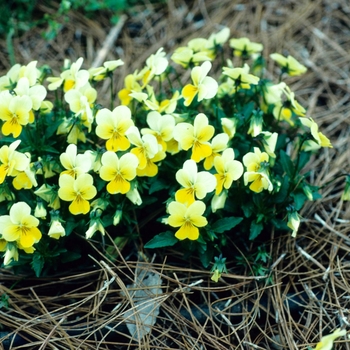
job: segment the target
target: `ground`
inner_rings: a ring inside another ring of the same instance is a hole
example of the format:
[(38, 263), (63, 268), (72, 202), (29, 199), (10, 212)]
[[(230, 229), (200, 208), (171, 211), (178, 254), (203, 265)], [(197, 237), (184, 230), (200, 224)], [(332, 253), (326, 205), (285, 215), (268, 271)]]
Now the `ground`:
[[(336, 177), (349, 171), (350, 24), (350, 6), (347, 0), (280, 0), (272, 1), (200, 0), (196, 1), (168, 0), (166, 4), (144, 5), (122, 17), (108, 51), (101, 51), (106, 37), (114, 30), (108, 19), (102, 15), (89, 19), (77, 12), (71, 14), (69, 22), (65, 23), (54, 40), (48, 42), (41, 38), (42, 29), (36, 28), (14, 38), (15, 61), (22, 64), (38, 59), (38, 65), (49, 64), (56, 74), (67, 57), (73, 60), (84, 56), (84, 66), (89, 67), (99, 58), (109, 60), (121, 58), (126, 64), (120, 69), (116, 84), (120, 89), (126, 74), (140, 68), (148, 56), (162, 47), (168, 52), (196, 37), (206, 37), (225, 26), (230, 28), (232, 37), (248, 36), (251, 40), (263, 43), (266, 54), (276, 52), (291, 54), (307, 66), (308, 70), (303, 79), (289, 78), (288, 83), (297, 94), (298, 99), (307, 109), (307, 115), (315, 119), (332, 141), (333, 148), (324, 150), (310, 165), (312, 182), (316, 185), (324, 185), (322, 201), (317, 201), (304, 208), (302, 227), (296, 239), (288, 236), (270, 240), (269, 250), (272, 260), (270, 272), (274, 283), (265, 285), (249, 274), (235, 275), (229, 272), (216, 284), (211, 283), (208, 271), (202, 271), (197, 265), (181, 268), (165, 264), (144, 263), (143, 268), (152, 271), (162, 278), (161, 313), (152, 333), (138, 342), (131, 341), (126, 330), (119, 326), (122, 322), (122, 310), (130, 308), (130, 294), (123, 298), (127, 277), (136, 267), (136, 263), (121, 261), (115, 266), (96, 261), (96, 270), (67, 277), (58, 277), (55, 281), (31, 280), (20, 287), (8, 287), (18, 279), (4, 270), (0, 292), (9, 296), (13, 312), (0, 307), (0, 323), (3, 327), (3, 347), (17, 349), (18, 344), (11, 347), (8, 332), (19, 332), (30, 340), (32, 349), (45, 348), (74, 349), (304, 349), (309, 345), (314, 346), (321, 336), (339, 327), (349, 328), (349, 233), (350, 207), (340, 199), (345, 179)], [(11, 67), (5, 39), (0, 39), (0, 71), (3, 75)], [(52, 288), (63, 284), (74, 285), (74, 289), (52, 294)], [(342, 342), (335, 349), (350, 349), (350, 342)], [(78, 325), (81, 329), (79, 339), (70, 331)], [(38, 11), (51, 11), (39, 4)]]

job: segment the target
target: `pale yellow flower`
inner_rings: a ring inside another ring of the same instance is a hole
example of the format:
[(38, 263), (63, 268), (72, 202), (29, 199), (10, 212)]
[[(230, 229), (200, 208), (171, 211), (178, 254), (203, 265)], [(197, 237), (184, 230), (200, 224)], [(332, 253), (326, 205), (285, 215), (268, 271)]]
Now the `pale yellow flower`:
[(102, 165), (99, 174), (102, 179), (108, 182), (107, 187), (107, 191), (111, 194), (115, 194), (119, 193), (126, 194), (130, 189), (130, 183), (136, 176), (136, 170), (138, 166), (139, 162), (138, 158), (132, 153), (127, 153), (123, 155), (119, 158), (115, 152), (108, 151), (103, 154), (101, 159)]
[(144, 128), (140, 130), (143, 135), (150, 134), (154, 135), (156, 137), (158, 144), (162, 146), (162, 150), (165, 151), (167, 150), (167, 142), (171, 140), (173, 136), (173, 132), (175, 125), (175, 120), (173, 116), (169, 115), (162, 115), (156, 111), (148, 112), (147, 119), (147, 123), (149, 126), (149, 128)]
[(32, 103), (32, 109), (35, 110), (39, 110), (39, 108), (41, 108), (42, 103), (45, 98), (47, 94), (47, 92), (44, 86), (40, 85), (38, 85), (30, 86), (30, 82), (29, 82), (28, 78), (24, 77), (20, 78), (14, 90), (15, 91), (17, 96), (27, 96), (31, 99)]
[(6, 176), (17, 176), (21, 172), (28, 168), (30, 160), (26, 155), (21, 153), (15, 150), (22, 141), (18, 140), (10, 144), (10, 146), (5, 145), (0, 148), (0, 184), (4, 182)]
[(295, 76), (304, 74), (307, 70), (307, 68), (296, 60), (295, 58), (289, 55), (286, 57), (278, 53), (272, 53), (274, 54), (270, 54), (270, 57), (279, 64), (282, 68), (283, 72), (285, 72), (289, 75), (291, 76)]
[(202, 216), (206, 208), (205, 204), (201, 201), (196, 201), (188, 206), (182, 203), (174, 201), (169, 204), (167, 209), (170, 215), (167, 220), (168, 224), (173, 227), (180, 227), (176, 233), (175, 232), (175, 237), (179, 239), (179, 240), (183, 240), (187, 238), (191, 240), (197, 240), (199, 237), (199, 231), (198, 227), (203, 227), (207, 225), (207, 219), (203, 216)]
[(48, 232), (48, 236), (54, 239), (59, 239), (60, 237), (64, 237), (66, 234), (65, 228), (63, 226), (60, 220), (58, 219), (53, 219), (51, 222), (50, 227)]
[(238, 56), (238, 57), (242, 56), (246, 58), (254, 54), (260, 53), (263, 49), (263, 45), (259, 43), (251, 42), (248, 38), (244, 37), (237, 39), (230, 39), (229, 43), (230, 45), (234, 50), (233, 52), (234, 56)]
[(74, 215), (83, 214), (87, 214), (90, 210), (90, 205), (89, 201), (96, 196), (97, 192), (96, 188), (93, 184), (93, 177), (89, 174), (83, 174), (79, 176), (75, 179), (71, 176), (67, 174), (63, 174), (59, 179), (59, 186), (58, 195), (62, 200), (72, 202), (69, 207), (69, 211)]
[(47, 79), (50, 83), (48, 86), (48, 90), (52, 91), (58, 89), (63, 83), (63, 91), (66, 92), (73, 88), (78, 89), (83, 86), (88, 82), (89, 78), (89, 72), (86, 70), (82, 70), (80, 69), (84, 60), (81, 56), (76, 62), (72, 63), (71, 67), (60, 74), (60, 77), (48, 77)]
[(317, 344), (315, 349), (313, 350), (330, 350), (333, 348), (334, 342), (336, 339), (345, 335), (346, 335), (346, 330), (344, 329), (342, 330), (339, 328), (332, 333), (328, 335), (322, 337), (320, 342), (318, 343)]
[(108, 61), (104, 62), (102, 67), (90, 68), (88, 71), (90, 75), (90, 79), (94, 81), (100, 81), (104, 79), (119, 66), (124, 65), (124, 63), (122, 60), (118, 59), (119, 60)]
[(224, 187), (227, 191), (232, 185), (232, 182), (238, 180), (242, 176), (243, 172), (243, 167), (242, 163), (234, 159), (234, 152), (232, 148), (228, 148), (223, 151), (221, 156), (215, 157), (214, 162), (215, 170), (218, 172), (215, 174), (216, 180), (217, 178), (216, 193), (214, 194), (219, 195), (222, 191)]
[(96, 116), (96, 121), (97, 125), (96, 130), (96, 135), (105, 140), (106, 140), (106, 149), (110, 151), (127, 150), (130, 146), (130, 143), (125, 134), (134, 123), (131, 118), (131, 113), (130, 109), (126, 106), (118, 106), (112, 112), (106, 108), (99, 110)]
[(250, 152), (243, 156), (243, 164), (246, 166), (247, 170), (244, 174), (244, 181), (245, 185), (252, 182), (249, 188), (254, 192), (259, 193), (265, 189), (272, 192), (273, 186), (269, 178), (268, 168), (269, 164), (269, 157), (267, 153), (261, 152), (259, 148), (254, 147), (254, 152)]
[[(319, 128), (316, 122), (311, 118), (300, 118), (301, 123), (309, 128), (312, 136), (314, 138), (315, 142), (311, 141), (313, 140), (306, 141), (306, 144), (304, 148), (306, 150), (312, 149), (316, 149), (319, 147), (327, 147), (331, 148), (333, 147), (329, 139), (322, 133), (318, 131)], [(316, 147), (311, 143), (317, 143)]]
[(211, 150), (212, 148), (212, 152), (210, 155), (206, 157), (203, 165), (204, 165), (205, 170), (209, 170), (213, 167), (214, 163), (214, 159), (223, 151), (226, 149), (229, 141), (229, 136), (225, 133), (220, 133), (213, 138), (210, 144)]
[(145, 86), (152, 80), (154, 76), (158, 76), (162, 74), (166, 69), (168, 65), (168, 61), (166, 57), (165, 58), (166, 54), (163, 50), (163, 48), (160, 48), (156, 53), (151, 55), (146, 61), (146, 67), (139, 73), (144, 75), (142, 77), (143, 86)]
[(67, 174), (75, 178), (81, 175), (90, 171), (92, 167), (92, 155), (90, 151), (87, 151), (83, 154), (77, 154), (77, 147), (74, 143), (67, 146), (66, 151), (60, 155), (60, 161), (62, 165), (66, 170), (62, 171), (60, 175)]
[(133, 97), (129, 95), (133, 92), (141, 92), (142, 89), (140, 84), (137, 82), (138, 78), (137, 74), (133, 73), (135, 74), (130, 74), (126, 76), (124, 82), (125, 88), (124, 88), (118, 92), (118, 96), (120, 100), (122, 105), (129, 105)]
[(288, 213), (288, 221), (287, 225), (292, 231), (292, 237), (296, 237), (300, 224), (300, 215), (295, 211), (291, 211), (293, 212)]
[(209, 99), (213, 98), (216, 94), (218, 89), (218, 83), (212, 78), (207, 76), (208, 73), (212, 66), (212, 65), (209, 61), (205, 61), (201, 66), (194, 67), (191, 72), (191, 77), (193, 84), (189, 84), (185, 86), (182, 90), (182, 95), (185, 100), (184, 105), (188, 106), (192, 103), (193, 99), (197, 96), (198, 101), (202, 101), (204, 99)]
[(175, 193), (175, 198), (177, 202), (183, 203), (188, 205), (192, 204), (195, 200), (195, 198), (199, 199), (203, 199), (207, 194), (215, 189), (217, 183), (214, 175), (206, 171), (198, 172), (197, 163), (193, 160), (188, 160), (183, 164), (183, 168), (176, 172), (176, 179), (183, 188), (179, 190)]
[(19, 202), (14, 204), (13, 204), (10, 210), (9, 215), (0, 216), (0, 231), (2, 235), (2, 238), (9, 242), (17, 241), (22, 247), (27, 248), (31, 247), (41, 239), (41, 231), (37, 228), (39, 224), (39, 220), (30, 214), (31, 210), (30, 206), (24, 202)]
[(4, 121), (2, 128), (2, 132), (6, 137), (11, 133), (15, 139), (21, 134), (23, 126), (27, 125), (30, 121), (32, 106), (33, 106), (31, 98), (28, 96), (14, 96), (7, 90), (0, 93), (0, 119)]
[(236, 88), (250, 89), (250, 85), (257, 85), (260, 79), (257, 77), (249, 73), (250, 68), (246, 62), (243, 67), (234, 68), (224, 67), (223, 68), (223, 74), (229, 77), (235, 81), (235, 84)]
[(236, 118), (221, 118), (221, 123), (223, 131), (229, 136), (229, 139), (232, 139), (234, 136), (236, 132), (237, 120)]
[(191, 158), (197, 162), (211, 155), (212, 149), (208, 141), (212, 138), (215, 130), (214, 127), (208, 124), (208, 119), (202, 112), (195, 117), (194, 121), (194, 125), (187, 123), (179, 123), (175, 126), (174, 131), (174, 139), (179, 142), (182, 149), (187, 150), (192, 147), (192, 153)]

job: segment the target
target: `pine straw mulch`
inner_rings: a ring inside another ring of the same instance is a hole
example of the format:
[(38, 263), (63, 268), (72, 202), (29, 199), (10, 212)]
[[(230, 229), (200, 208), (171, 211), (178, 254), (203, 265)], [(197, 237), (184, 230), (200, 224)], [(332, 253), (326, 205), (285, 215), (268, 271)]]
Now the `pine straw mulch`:
[[(251, 276), (249, 269), (237, 275), (233, 260), (229, 258), (229, 272), (216, 284), (210, 281), (210, 275), (195, 261), (178, 265), (171, 263), (174, 255), (181, 261), (179, 253), (168, 251), (168, 257), (157, 257), (163, 263), (126, 261), (122, 258), (113, 264), (102, 257), (94, 262), (95, 268), (90, 271), (74, 272), (49, 279), (32, 279), (13, 276), (10, 271), (1, 271), (0, 294), (8, 296), (9, 308), (0, 307), (0, 348), (7, 349), (235, 349), (305, 349), (307, 345), (313, 345), (325, 334), (340, 326), (349, 327), (350, 297), (349, 293), (350, 261), (349, 256), (350, 206), (340, 200), (345, 178), (339, 178), (323, 188), (323, 199), (307, 205), (303, 212), (303, 224), (296, 240), (286, 236), (274, 238), (267, 242), (272, 258), (269, 273), (274, 283), (267, 284)], [(121, 87), (125, 75), (141, 67), (146, 58), (163, 45), (166, 53), (196, 37), (206, 37), (222, 25), (230, 26), (233, 37), (247, 36), (264, 44), (266, 54), (273, 52), (289, 53), (308, 66), (309, 70), (302, 78), (289, 78), (288, 82), (308, 112), (321, 126), (322, 131), (331, 138), (334, 148), (325, 150), (310, 163), (312, 181), (316, 185), (326, 184), (339, 175), (349, 171), (349, 149), (350, 85), (349, 70), (350, 34), (350, 6), (346, 0), (235, 1), (231, 0), (186, 2), (181, 0), (168, 0), (166, 5), (141, 5), (134, 14), (122, 18), (120, 28), (111, 28), (108, 19), (101, 15), (91, 20), (78, 13), (74, 13), (52, 42), (42, 40), (38, 29), (32, 30), (15, 39), (15, 58), (22, 65), (37, 58), (40, 64), (49, 64), (57, 74), (64, 58), (69, 57), (73, 60), (83, 55), (87, 68), (98, 59), (123, 59), (125, 64), (121, 69), (117, 84)], [(123, 315), (135, 306), (131, 290), (124, 287), (134, 282), (136, 269), (139, 273), (143, 269), (162, 279), (161, 294), (156, 297), (156, 304), (160, 306), (159, 315), (151, 333), (139, 341), (131, 338), (125, 326)], [(6, 72), (10, 66), (4, 41), (0, 40), (0, 70)], [(112, 44), (106, 51), (101, 51), (105, 39), (112, 30)], [(343, 340), (336, 345), (336, 349), (350, 349), (350, 343)], [(38, 11), (48, 11), (44, 5), (39, 5)]]

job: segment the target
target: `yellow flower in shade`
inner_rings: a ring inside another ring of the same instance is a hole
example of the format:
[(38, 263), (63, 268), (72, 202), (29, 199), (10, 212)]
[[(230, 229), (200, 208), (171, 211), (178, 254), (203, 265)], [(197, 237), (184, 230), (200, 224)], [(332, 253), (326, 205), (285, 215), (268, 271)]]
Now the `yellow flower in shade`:
[(311, 129), (310, 130), (311, 134), (315, 141), (310, 140), (306, 141), (306, 144), (304, 148), (305, 150), (316, 149), (322, 147), (328, 147), (332, 148), (333, 147), (329, 139), (322, 133), (318, 131), (319, 128), (316, 122), (311, 118), (300, 118), (301, 123), (305, 126), (306, 126)]
[(41, 239), (42, 234), (38, 228), (39, 220), (30, 214), (31, 210), (30, 206), (24, 202), (19, 202), (14, 204), (13, 204), (10, 210), (9, 215), (0, 216), (0, 231), (2, 235), (2, 238), (9, 242), (18, 242), (23, 248), (27, 248), (31, 247)]
[(75, 178), (81, 175), (90, 171), (92, 167), (93, 156), (91, 152), (87, 151), (83, 154), (77, 154), (77, 147), (74, 143), (67, 146), (66, 151), (60, 155), (60, 159), (62, 166), (66, 169), (60, 175), (67, 174)]
[(71, 89), (67, 92), (66, 92), (64, 97), (66, 101), (69, 105), (71, 111), (78, 117), (82, 120), (84, 126), (86, 126), (90, 131), (93, 120), (93, 115), (92, 108), (97, 96), (97, 91), (88, 83), (78, 89)]
[(137, 147), (132, 148), (130, 152), (136, 155), (139, 161), (138, 169), (143, 169), (150, 165), (149, 160), (155, 157), (161, 148), (158, 144), (157, 139), (154, 135), (148, 134), (141, 136), (139, 130), (135, 125), (129, 128), (126, 134), (131, 144)]
[(199, 102), (205, 99), (209, 99), (213, 98), (216, 94), (218, 89), (218, 83), (212, 78), (207, 76), (208, 73), (212, 66), (212, 65), (209, 61), (205, 61), (201, 66), (194, 67), (191, 72), (191, 76), (193, 84), (189, 84), (185, 86), (182, 90), (182, 95), (185, 100), (184, 105), (189, 106), (192, 102), (196, 95)]
[(274, 53), (269, 56), (275, 61), (282, 67), (282, 71), (286, 73), (291, 76), (295, 76), (304, 74), (307, 70), (307, 68), (296, 60), (295, 58), (289, 55), (286, 57), (278, 53)]
[(252, 182), (249, 188), (254, 192), (259, 193), (265, 189), (269, 189), (267, 190), (272, 192), (273, 186), (269, 178), (268, 168), (269, 164), (269, 157), (267, 153), (261, 152), (259, 148), (254, 147), (254, 152), (250, 152), (243, 156), (243, 164), (246, 166), (247, 170), (244, 174), (244, 181), (245, 185)]
[(130, 147), (130, 143), (125, 135), (129, 128), (134, 125), (134, 124), (131, 118), (131, 113), (130, 109), (126, 106), (118, 106), (112, 111), (105, 108), (101, 110), (99, 110), (96, 116), (96, 124), (97, 122), (96, 132), (97, 136), (107, 141), (106, 142), (106, 150), (111, 151), (126, 150)]
[(162, 146), (162, 150), (165, 151), (167, 150), (167, 142), (171, 140), (173, 136), (173, 132), (175, 125), (175, 120), (173, 116), (169, 115), (162, 115), (156, 111), (148, 112), (147, 119), (147, 123), (149, 126), (149, 128), (144, 128), (140, 130), (143, 135), (150, 134), (155, 136), (157, 140), (158, 144)]
[(229, 43), (230, 47), (234, 49), (233, 53), (234, 55), (235, 56), (247, 58), (253, 54), (260, 53), (263, 49), (263, 45), (259, 43), (251, 42), (248, 38), (244, 37), (237, 39), (230, 39)]
[(223, 131), (229, 136), (229, 139), (232, 139), (234, 136), (236, 132), (237, 120), (236, 118), (221, 118), (221, 123)]
[(188, 206), (182, 203), (174, 201), (168, 205), (168, 211), (170, 215), (167, 220), (168, 224), (173, 227), (180, 227), (176, 233), (175, 232), (175, 237), (179, 239), (179, 240), (183, 240), (187, 238), (191, 240), (197, 240), (199, 237), (199, 231), (198, 227), (203, 227), (207, 225), (207, 219), (203, 216), (202, 216), (206, 208), (205, 204), (201, 201), (196, 201)]
[(226, 133), (220, 133), (213, 138), (210, 144), (211, 150), (212, 148), (212, 153), (207, 157), (205, 158), (204, 165), (205, 170), (210, 170), (213, 166), (215, 157), (219, 155), (223, 151), (227, 148), (229, 137)]
[(102, 67), (90, 68), (88, 71), (90, 75), (90, 79), (94, 81), (100, 81), (104, 79), (119, 66), (124, 65), (124, 63), (122, 60), (118, 59), (119, 60), (108, 61), (104, 62), (103, 66)]
[(141, 205), (142, 203), (142, 199), (138, 191), (137, 187), (133, 187), (135, 188), (129, 189), (131, 190), (126, 193), (126, 197), (134, 204), (137, 205)]
[(243, 67), (235, 68), (223, 67), (223, 74), (227, 76), (235, 81), (235, 86), (236, 88), (249, 89), (251, 84), (252, 85), (257, 85), (260, 79), (257, 77), (249, 73), (250, 68), (249, 67), (247, 63), (245, 63)]
[(156, 53), (151, 55), (146, 61), (146, 67), (139, 73), (143, 75), (142, 76), (143, 87), (147, 85), (153, 78), (154, 76), (158, 76), (162, 74), (166, 69), (168, 65), (168, 61), (166, 57), (165, 58), (166, 54), (163, 50), (163, 48), (160, 48)]
[(285, 89), (287, 85), (283, 82), (278, 83), (280, 84), (266, 84), (264, 87), (264, 99), (267, 104), (275, 104), (281, 102), (281, 96)]
[[(148, 108), (157, 112), (161, 113), (165, 112), (166, 113), (173, 113), (175, 110), (177, 105), (177, 101), (180, 97), (180, 95), (179, 91), (175, 91), (171, 99), (167, 99), (163, 100), (160, 102), (157, 101), (152, 87), (148, 85), (147, 86), (148, 95), (147, 98), (143, 101)], [(134, 93), (132, 93), (131, 96), (134, 96)]]
[(65, 229), (59, 219), (53, 219), (51, 222), (50, 227), (48, 232), (48, 236), (54, 239), (59, 239), (60, 237), (64, 237), (66, 234)]
[(175, 193), (175, 198), (177, 202), (183, 203), (188, 205), (192, 204), (195, 200), (195, 198), (202, 199), (206, 196), (207, 193), (211, 192), (215, 189), (216, 185), (216, 181), (215, 176), (210, 173), (206, 171), (198, 172), (197, 165), (195, 161), (191, 160), (186, 160), (182, 168), (176, 172), (176, 179), (183, 188), (179, 190)]
[(292, 211), (288, 213), (288, 221), (287, 225), (291, 230), (292, 228), (292, 237), (296, 237), (300, 224), (300, 216), (296, 211)]
[(10, 245), (8, 243), (5, 251), (4, 260), (3, 262), (5, 266), (9, 264), (13, 261), (18, 261), (19, 256), (17, 247), (14, 244)]
[(217, 33), (212, 33), (208, 39), (207, 42), (206, 46), (209, 50), (215, 54), (215, 52), (218, 46), (221, 46), (226, 43), (229, 38), (230, 34), (230, 30), (227, 26)]
[(25, 189), (30, 189), (34, 186), (35, 187), (38, 185), (35, 176), (35, 171), (29, 164), (28, 166), (25, 170), (18, 173), (13, 180), (12, 184), (16, 190)]
[(88, 82), (90, 76), (88, 70), (80, 70), (83, 62), (83, 58), (81, 57), (69, 67), (70, 68), (61, 73), (60, 77), (48, 77), (47, 79), (50, 83), (48, 86), (48, 90), (52, 91), (58, 89), (63, 83), (63, 88), (64, 92), (66, 92), (73, 88), (78, 89), (83, 86)]
[(7, 137), (11, 133), (15, 139), (20, 135), (22, 131), (22, 127), (26, 125), (30, 122), (31, 111), (32, 107), (32, 99), (28, 96), (14, 96), (7, 90), (0, 93), (0, 119), (4, 122), (1, 129), (2, 133)]
[(40, 107), (47, 94), (47, 92), (44, 86), (40, 85), (35, 85), (30, 87), (30, 84), (28, 78), (24, 77), (20, 78), (14, 90), (17, 96), (29, 96), (32, 102), (32, 106), (33, 110), (39, 110)]
[(228, 195), (228, 191), (224, 189), (223, 189), (219, 195), (216, 195), (216, 194), (212, 197), (211, 206), (212, 212), (214, 213), (219, 209), (221, 209), (225, 207), (226, 200)]
[(232, 186), (232, 182), (238, 180), (242, 176), (243, 172), (243, 167), (242, 163), (234, 159), (234, 152), (232, 148), (229, 148), (224, 150), (221, 156), (217, 156), (214, 160), (214, 165), (217, 172), (215, 175), (216, 179), (217, 179), (216, 192), (215, 194), (218, 195), (222, 192), (223, 188), (228, 189)]
[(69, 210), (73, 215), (84, 214), (88, 213), (90, 210), (90, 205), (89, 201), (96, 196), (97, 192), (96, 188), (93, 184), (93, 177), (89, 174), (83, 174), (79, 176), (75, 179), (71, 176), (67, 174), (63, 174), (59, 179), (59, 186), (58, 195), (62, 200), (72, 202), (69, 207)]
[(206, 50), (197, 52), (192, 49), (189, 47), (178, 47), (174, 52), (171, 58), (175, 63), (179, 64), (183, 67), (186, 68), (191, 64), (197, 65), (201, 62), (206, 61), (211, 61), (212, 59), (210, 51)]
[(25, 77), (29, 80), (29, 85), (31, 86), (35, 85), (40, 77), (41, 73), (39, 69), (36, 67), (37, 63), (37, 61), (33, 61), (28, 64), (29, 65), (24, 66), (20, 66), (20, 68), (18, 72), (18, 79)]
[(107, 185), (107, 191), (111, 194), (115, 194), (119, 193), (126, 194), (130, 189), (130, 183), (136, 176), (136, 170), (139, 163), (138, 159), (135, 155), (131, 153), (127, 153), (118, 158), (117, 154), (110, 151), (108, 151), (103, 154), (101, 159), (102, 165), (100, 169), (100, 177), (104, 180), (109, 182)]
[(18, 140), (10, 144), (10, 146), (5, 145), (0, 148), (0, 184), (2, 184), (7, 176), (17, 176), (21, 172), (27, 169), (29, 165), (30, 159), (26, 155), (16, 151), (16, 147), (17, 148), (21, 141)]
[(293, 113), (297, 115), (302, 117), (305, 116), (306, 111), (305, 110), (295, 99), (295, 95), (290, 89), (287, 85), (283, 88), (283, 92), (286, 98), (286, 99), (283, 103), (282, 100), (280, 100), (275, 102), (275, 106), (272, 113), (277, 120), (282, 120), (280, 119), (287, 121), (290, 125), (294, 125), (294, 123), (291, 119)]
[(194, 121), (194, 125), (187, 123), (179, 123), (175, 126), (173, 135), (175, 140), (179, 142), (181, 148), (185, 150), (192, 148), (192, 153), (191, 158), (197, 162), (211, 155), (212, 149), (208, 141), (212, 138), (215, 130), (213, 126), (208, 125), (208, 119), (202, 112), (195, 117)]
[(137, 82), (138, 78), (137, 74), (130, 74), (125, 77), (124, 84), (125, 88), (121, 90), (118, 92), (118, 96), (120, 100), (122, 105), (129, 105), (133, 97), (129, 95), (133, 92), (141, 92), (142, 89), (140, 84)]
[(266, 131), (261, 132), (261, 133), (263, 136), (262, 142), (266, 153), (272, 158), (276, 158), (275, 150), (277, 142), (278, 137), (278, 133), (275, 132), (273, 133)]
[(322, 337), (320, 342), (316, 344), (316, 348), (313, 349), (316, 350), (331, 350), (333, 347), (334, 341), (338, 338), (343, 336), (346, 335), (346, 330), (344, 329), (342, 330), (339, 328), (332, 333), (328, 335)]

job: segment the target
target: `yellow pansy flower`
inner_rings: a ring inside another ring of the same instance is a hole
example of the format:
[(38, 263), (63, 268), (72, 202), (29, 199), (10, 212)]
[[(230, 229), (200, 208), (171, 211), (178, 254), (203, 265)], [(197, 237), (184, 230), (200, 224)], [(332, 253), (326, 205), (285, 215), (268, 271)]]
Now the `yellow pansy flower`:
[(143, 87), (147, 85), (153, 78), (154, 76), (158, 76), (162, 74), (166, 69), (168, 65), (168, 61), (166, 57), (165, 58), (166, 54), (163, 50), (163, 48), (160, 48), (156, 53), (147, 58), (146, 63), (146, 67), (139, 73), (143, 75), (142, 76)]
[(156, 137), (158, 144), (162, 145), (162, 150), (165, 151), (167, 150), (167, 142), (171, 140), (173, 136), (173, 132), (175, 125), (175, 120), (173, 116), (169, 115), (162, 115), (156, 111), (148, 112), (147, 119), (147, 123), (149, 126), (149, 128), (144, 128), (140, 130), (143, 135), (150, 134), (154, 135)]
[(220, 152), (224, 151), (227, 147), (229, 139), (229, 136), (225, 133), (220, 133), (213, 138), (210, 144), (211, 150), (212, 148), (212, 153), (208, 156), (206, 157), (203, 165), (204, 165), (205, 170), (209, 170), (213, 167), (214, 163), (214, 160), (216, 156), (220, 155)]
[(4, 121), (1, 131), (6, 137), (11, 133), (15, 139), (21, 134), (23, 126), (27, 125), (30, 121), (32, 105), (32, 99), (28, 96), (14, 96), (7, 90), (0, 93), (0, 119)]
[(89, 174), (83, 174), (79, 176), (75, 179), (71, 176), (67, 174), (63, 174), (59, 179), (59, 186), (58, 195), (62, 200), (72, 202), (69, 207), (69, 211), (74, 215), (83, 214), (87, 214), (90, 210), (90, 205), (89, 201), (96, 196), (97, 191), (93, 183), (93, 177)]
[(261, 152), (259, 148), (254, 147), (254, 152), (250, 152), (243, 156), (243, 164), (246, 166), (247, 170), (244, 174), (244, 181), (245, 185), (252, 182), (249, 187), (253, 192), (259, 193), (265, 189), (269, 189), (267, 190), (272, 192), (273, 186), (269, 178), (268, 169), (268, 165), (269, 157), (267, 153)]
[(243, 67), (234, 68), (224, 67), (223, 68), (223, 74), (229, 77), (235, 81), (235, 87), (238, 88), (249, 89), (251, 84), (252, 85), (257, 85), (260, 79), (257, 77), (249, 73), (250, 68), (246, 62)]
[(175, 237), (179, 239), (179, 240), (183, 240), (187, 238), (191, 240), (197, 240), (199, 236), (199, 231), (198, 227), (203, 227), (207, 225), (207, 219), (203, 216), (202, 216), (206, 208), (205, 204), (201, 201), (196, 201), (188, 206), (182, 203), (174, 201), (168, 205), (168, 211), (170, 215), (167, 220), (168, 224), (173, 227), (180, 227), (176, 233), (175, 232)]
[(194, 121), (194, 125), (187, 123), (179, 123), (175, 126), (174, 131), (174, 139), (179, 142), (181, 148), (185, 150), (192, 148), (192, 153), (191, 158), (197, 162), (211, 155), (212, 149), (208, 141), (212, 138), (215, 130), (213, 126), (208, 125), (208, 119), (205, 114), (201, 113), (195, 117)]
[(287, 225), (292, 231), (292, 237), (296, 237), (300, 224), (300, 215), (295, 211), (293, 211), (288, 213), (288, 221)]
[[(316, 122), (311, 118), (300, 118), (301, 123), (305, 126), (309, 127), (310, 129), (311, 134), (315, 141), (314, 143), (312, 140), (306, 141), (304, 149), (306, 150), (315, 149), (322, 147), (327, 147), (331, 148), (333, 147), (330, 141), (323, 133), (318, 131), (319, 128)], [(316, 145), (313, 144), (316, 143)]]
[(231, 148), (229, 148), (224, 150), (221, 156), (217, 156), (214, 160), (214, 166), (217, 172), (215, 176), (217, 180), (216, 190), (215, 194), (218, 195), (222, 192), (223, 188), (228, 189), (232, 186), (232, 182), (238, 180), (242, 176), (243, 172), (243, 167), (242, 163), (234, 159), (234, 150)]
[(90, 171), (92, 167), (93, 156), (91, 151), (87, 151), (83, 154), (77, 154), (77, 147), (74, 143), (67, 146), (66, 151), (60, 155), (60, 161), (62, 165), (66, 170), (62, 171), (60, 175), (67, 174), (75, 178), (81, 175)]
[(21, 141), (18, 140), (10, 144), (10, 146), (5, 145), (0, 148), (0, 184), (2, 184), (7, 176), (17, 176), (21, 172), (25, 170), (29, 166), (30, 160), (26, 155), (16, 151), (16, 147), (17, 148)]
[(59, 239), (60, 237), (64, 237), (66, 234), (65, 229), (59, 219), (53, 219), (51, 222), (50, 227), (48, 232), (48, 236), (54, 239)]
[(129, 95), (133, 92), (141, 92), (142, 89), (140, 84), (137, 82), (138, 78), (137, 74), (130, 74), (126, 76), (124, 80), (124, 86), (126, 87), (118, 92), (118, 96), (120, 100), (122, 105), (129, 105), (133, 97)]
[(78, 89), (83, 86), (88, 82), (89, 78), (89, 72), (86, 70), (80, 70), (83, 62), (83, 58), (81, 56), (76, 62), (72, 63), (71, 67), (61, 73), (60, 77), (48, 77), (47, 79), (50, 83), (48, 86), (48, 90), (52, 91), (58, 89), (63, 83), (63, 91), (66, 92), (73, 88)]
[(127, 153), (123, 155), (119, 158), (116, 153), (110, 151), (106, 151), (102, 156), (101, 160), (102, 166), (101, 166), (99, 174), (102, 179), (109, 182), (107, 185), (107, 191), (111, 194), (115, 194), (119, 193), (126, 194), (130, 189), (130, 183), (136, 176), (136, 170), (139, 163), (138, 159), (135, 155), (131, 153)]
[(2, 235), (2, 238), (9, 242), (18, 242), (23, 248), (27, 248), (31, 247), (40, 240), (42, 235), (39, 229), (37, 228), (39, 224), (39, 220), (30, 214), (31, 210), (30, 206), (24, 202), (19, 202), (14, 204), (13, 204), (10, 210), (9, 215), (0, 216), (0, 231)]
[(212, 66), (212, 65), (209, 61), (205, 61), (201, 66), (194, 67), (191, 72), (191, 77), (193, 84), (189, 84), (185, 86), (182, 90), (182, 95), (185, 100), (184, 105), (189, 106), (192, 102), (196, 95), (199, 102), (205, 99), (209, 99), (213, 98), (216, 94), (218, 89), (218, 83), (212, 78), (207, 76), (208, 73)]
[(106, 150), (111, 151), (126, 150), (130, 147), (130, 143), (125, 135), (129, 128), (134, 125), (134, 123), (131, 118), (131, 113), (130, 109), (126, 106), (118, 106), (112, 112), (106, 108), (99, 110), (96, 116), (96, 124), (97, 122), (96, 132), (97, 136), (107, 141), (106, 142)]
[(206, 171), (198, 172), (197, 163), (193, 160), (188, 160), (183, 164), (183, 168), (176, 172), (176, 179), (183, 188), (179, 190), (175, 193), (175, 198), (177, 202), (183, 203), (188, 205), (192, 204), (195, 200), (195, 198), (202, 199), (206, 196), (207, 193), (211, 192), (215, 189), (216, 185), (216, 181), (215, 176), (210, 173)]
[(233, 53), (234, 55), (235, 56), (247, 58), (253, 54), (260, 53), (263, 49), (263, 45), (259, 43), (251, 42), (248, 38), (244, 37), (236, 39), (230, 39), (229, 43), (230, 47), (234, 49)]
[(88, 71), (90, 75), (90, 79), (94, 81), (100, 81), (104, 79), (119, 66), (124, 65), (124, 62), (121, 59), (109, 61), (104, 62), (102, 67), (90, 68)]
[(282, 71), (287, 73), (287, 74), (291, 76), (295, 76), (304, 74), (307, 70), (307, 68), (296, 60), (295, 58), (289, 55), (286, 57), (278, 53), (274, 53), (269, 56), (275, 61), (282, 67)]

